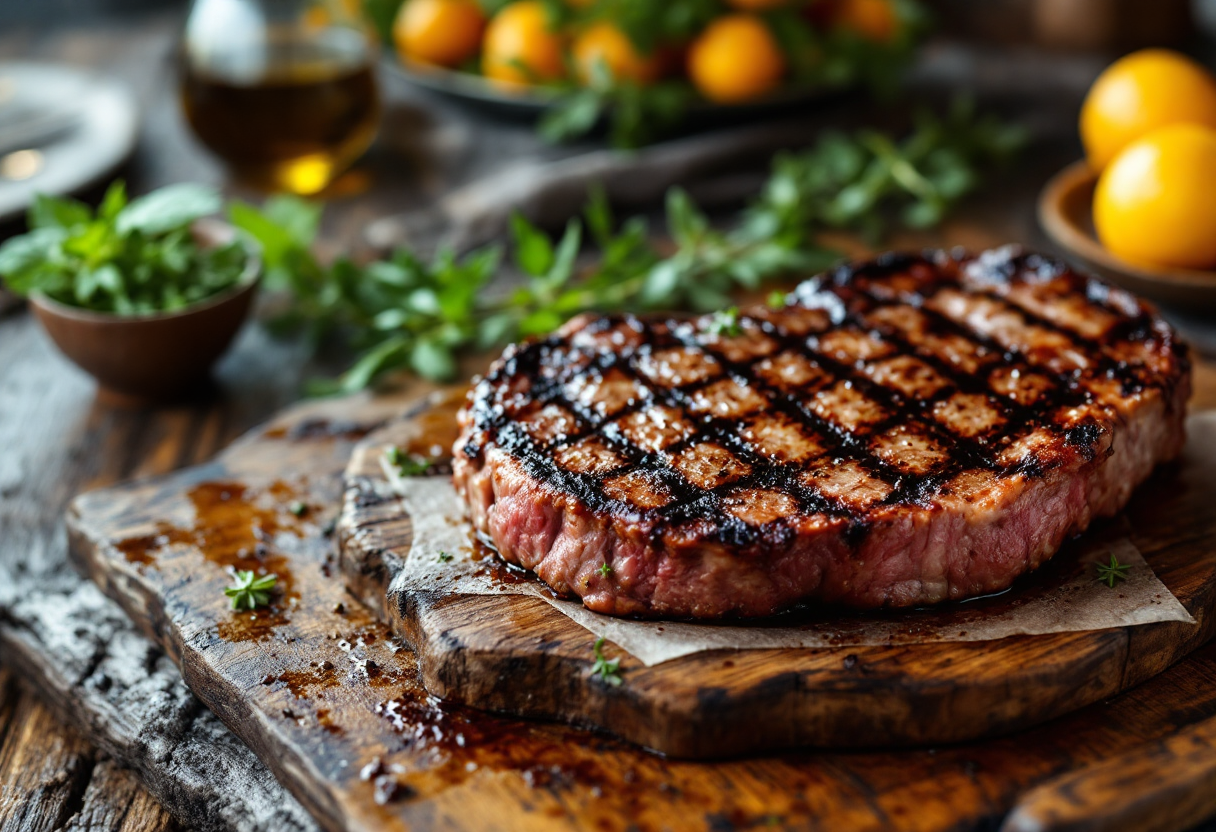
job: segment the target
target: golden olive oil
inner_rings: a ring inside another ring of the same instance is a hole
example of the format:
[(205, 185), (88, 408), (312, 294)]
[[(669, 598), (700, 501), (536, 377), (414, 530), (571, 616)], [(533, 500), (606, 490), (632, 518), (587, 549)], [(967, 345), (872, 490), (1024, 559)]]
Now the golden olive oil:
[(267, 189), (309, 194), (320, 192), (363, 153), (374, 138), (379, 114), (378, 93), (368, 46), (356, 32), (334, 30), (306, 41), (271, 32), (265, 42), (253, 45), (214, 46), (203, 52), (184, 49), (181, 58), (181, 91), (185, 115), (200, 140), (232, 167), (237, 176)]

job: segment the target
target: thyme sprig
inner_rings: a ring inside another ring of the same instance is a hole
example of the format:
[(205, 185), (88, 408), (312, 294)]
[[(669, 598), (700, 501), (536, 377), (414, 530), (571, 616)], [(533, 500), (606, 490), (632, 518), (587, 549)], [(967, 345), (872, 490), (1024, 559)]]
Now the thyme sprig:
[(396, 469), (400, 476), (405, 477), (421, 476), (426, 474), (433, 464), (432, 460), (415, 454), (408, 454), (396, 446), (391, 446), (384, 451), (385, 460)]
[(231, 609), (251, 611), (259, 607), (269, 604), (271, 591), (277, 583), (277, 576), (273, 574), (258, 576), (252, 571), (236, 571), (233, 576), (235, 583), (225, 589), (225, 595), (231, 599)]
[(599, 677), (603, 681), (613, 686), (620, 686), (623, 681), (619, 667), (620, 663), (620, 658), (609, 660), (603, 655), (602, 648), (606, 640), (602, 637), (595, 642), (593, 649), (595, 660), (592, 669), (592, 674)]
[(1108, 564), (1097, 563), (1096, 566), (1098, 575), (1097, 580), (1108, 585), (1109, 587), (1114, 588), (1117, 582), (1126, 581), (1128, 577), (1128, 573), (1131, 569), (1131, 565), (1121, 563), (1113, 553)]
[(704, 329), (706, 333), (722, 337), (735, 337), (741, 334), (742, 330), (739, 321), (739, 311), (737, 307), (733, 306), (727, 309), (715, 312), (705, 324)]

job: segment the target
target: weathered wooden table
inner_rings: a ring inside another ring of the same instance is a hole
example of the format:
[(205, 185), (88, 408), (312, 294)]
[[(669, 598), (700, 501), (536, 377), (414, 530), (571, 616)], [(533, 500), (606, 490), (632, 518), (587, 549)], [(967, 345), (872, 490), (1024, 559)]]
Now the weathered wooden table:
[[(251, 327), (218, 370), (216, 386), (191, 403), (153, 410), (114, 410), (95, 401), (92, 383), (56, 353), (27, 313), (19, 311), (0, 320), (0, 608), (5, 586), (67, 585), (80, 579), (66, 571), (61, 510), (75, 493), (129, 478), (160, 473), (204, 460), (297, 396), (301, 379), (317, 370), (298, 347), (273, 342)], [(7, 669), (0, 652), (0, 829), (159, 830), (176, 825), (133, 775), (113, 761), (49, 709), (45, 698)], [(49, 59), (95, 67), (128, 80), (143, 100), (147, 117), (137, 154), (123, 173), (136, 193), (173, 181), (223, 182), (222, 171), (190, 142), (174, 102), (169, 58), (176, 18), (160, 14), (78, 29), (16, 29), (0, 32), (0, 58)], [(389, 107), (381, 141), (363, 165), (369, 187), (363, 194), (334, 201), (325, 223), (327, 244), (358, 249), (363, 228), (374, 217), (419, 206), (455, 182), (474, 178), (508, 154), (545, 156), (522, 126), (495, 126), (490, 137), (476, 129), (456, 130), (409, 102)], [(963, 219), (930, 236), (896, 242), (970, 244), (996, 236), (1048, 248), (1033, 219), (1033, 199), (1039, 183), (1077, 153), (1069, 124), (1093, 65), (1069, 65), (1052, 101), (1029, 114), (1033, 122), (1054, 125), (1046, 141), (998, 191), (970, 206)], [(1009, 72), (1020, 64), (1007, 61), (988, 79), (1023, 107), (1039, 82)], [(1216, 360), (1201, 357), (1197, 368), (1205, 393), (1191, 404), (1194, 410), (1216, 408)], [(1213, 349), (1215, 329), (1190, 322), (1192, 336)], [(149, 647), (147, 666), (161, 673), (159, 655)], [(0, 228), (0, 238), (21, 229)]]

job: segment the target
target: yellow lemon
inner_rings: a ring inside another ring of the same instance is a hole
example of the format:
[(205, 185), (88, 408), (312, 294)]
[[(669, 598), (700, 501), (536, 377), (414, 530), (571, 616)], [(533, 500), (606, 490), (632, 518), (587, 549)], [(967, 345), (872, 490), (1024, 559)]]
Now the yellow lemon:
[(1182, 54), (1162, 49), (1147, 49), (1129, 55), (1115, 62), (1101, 74), (1088, 93), (1081, 110), (1080, 130), (1087, 157), (1093, 170), (1101, 170), (1126, 146), (1155, 129), (1177, 123), (1198, 123), (1216, 128), (1216, 78), (1207, 70)]
[(1199, 125), (1181, 124), (1160, 128), (1127, 146), (1102, 173), (1096, 189), (1093, 210), (1095, 226), (1101, 242), (1111, 253), (1132, 263), (1202, 269), (1216, 267), (1216, 161), (1216, 129)]

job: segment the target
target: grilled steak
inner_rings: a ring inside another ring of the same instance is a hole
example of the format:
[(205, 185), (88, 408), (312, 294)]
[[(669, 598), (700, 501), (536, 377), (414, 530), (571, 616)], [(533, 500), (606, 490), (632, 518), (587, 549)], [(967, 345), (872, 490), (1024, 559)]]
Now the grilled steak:
[(549, 586), (602, 613), (662, 617), (763, 616), (809, 601), (868, 608), (920, 605), (996, 592), (1052, 556), (1066, 538), (1122, 508), (1156, 463), (1179, 453), (1190, 383), (1188, 355), (1171, 328), (1134, 297), (1037, 255), (1002, 249), (980, 254), (893, 255), (808, 280), (783, 305), (690, 320), (625, 316), (579, 317), (548, 338), (510, 347), (471, 392), (455, 451), (454, 480), (469, 504), (473, 525), (509, 561), (532, 570)]

